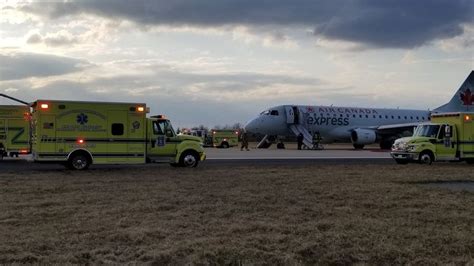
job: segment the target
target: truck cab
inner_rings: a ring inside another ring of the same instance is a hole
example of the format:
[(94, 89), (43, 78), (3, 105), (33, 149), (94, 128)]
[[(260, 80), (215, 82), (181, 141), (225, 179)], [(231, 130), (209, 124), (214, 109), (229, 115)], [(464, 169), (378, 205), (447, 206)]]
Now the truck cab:
[(205, 155), (201, 138), (188, 135), (177, 135), (170, 122), (164, 115), (156, 115), (147, 119), (147, 162), (160, 162), (164, 161), (169, 162), (173, 166), (177, 166), (194, 167), (198, 165), (199, 161), (205, 160)]
[(397, 139), (392, 147), (391, 155), (398, 164), (405, 164), (412, 161), (415, 161), (426, 164), (430, 164), (435, 161), (465, 161), (469, 163), (474, 162), (474, 129), (473, 114), (467, 113), (443, 113), (432, 115), (432, 123), (424, 123), (417, 126), (412, 136), (403, 138)]

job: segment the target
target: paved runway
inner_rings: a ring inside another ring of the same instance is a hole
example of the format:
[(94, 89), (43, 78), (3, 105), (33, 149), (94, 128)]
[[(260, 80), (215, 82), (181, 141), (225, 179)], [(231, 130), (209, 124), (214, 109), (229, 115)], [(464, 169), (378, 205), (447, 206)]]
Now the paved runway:
[[(353, 150), (350, 146), (344, 145), (328, 145), (325, 150), (297, 150), (290, 146), (287, 150), (267, 149), (252, 149), (249, 151), (241, 151), (237, 148), (224, 149), (210, 148), (206, 148), (207, 160), (200, 165), (204, 167), (207, 165), (211, 166), (216, 165), (228, 166), (243, 165), (276, 165), (274, 166), (283, 165), (328, 164), (395, 164), (388, 151), (382, 151), (373, 147), (363, 150)], [(20, 159), (7, 158), (0, 162), (0, 171), (18, 171), (53, 170), (64, 170), (64, 166), (57, 164), (40, 164), (27, 161), (28, 157), (24, 157)], [(92, 168), (97, 169), (109, 168), (140, 167), (160, 167), (156, 164), (150, 164), (146, 165), (93, 165)]]
[(330, 147), (324, 150), (305, 150), (287, 149), (283, 150), (273, 149), (250, 149), (250, 151), (242, 151), (237, 148), (226, 149), (210, 148), (206, 148), (206, 152), (208, 160), (239, 160), (262, 159), (284, 159), (288, 160), (299, 159), (391, 159), (389, 151), (382, 151), (378, 149), (358, 150), (350, 149), (348, 146), (346, 150), (338, 147), (342, 146), (336, 146), (337, 148)]

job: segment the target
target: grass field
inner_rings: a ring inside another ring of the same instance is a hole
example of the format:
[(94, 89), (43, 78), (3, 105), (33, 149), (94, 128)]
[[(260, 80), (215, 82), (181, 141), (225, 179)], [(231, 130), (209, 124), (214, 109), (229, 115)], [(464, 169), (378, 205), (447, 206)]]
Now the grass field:
[(10, 172), (0, 172), (0, 263), (152, 263), (161, 265), (170, 264), (231, 264), (235, 265), (286, 264), (290, 265), (368, 263), (372, 264), (413, 263), (432, 264), (437, 263), (474, 264), (474, 193), (429, 187), (422, 184), (429, 181), (474, 181), (473, 166), (462, 164), (438, 164), (433, 166), (407, 165), (342, 165), (264, 166), (260, 167), (205, 165), (196, 169), (175, 169), (168, 166), (98, 169), (85, 172), (57, 171), (26, 171), (21, 174)]

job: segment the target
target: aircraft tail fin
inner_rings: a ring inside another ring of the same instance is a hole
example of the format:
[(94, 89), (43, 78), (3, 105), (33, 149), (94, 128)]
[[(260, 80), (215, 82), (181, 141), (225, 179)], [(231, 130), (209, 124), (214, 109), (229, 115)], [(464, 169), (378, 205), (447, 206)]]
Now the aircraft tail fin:
[(449, 102), (433, 110), (435, 112), (457, 112), (474, 111), (474, 71), (472, 71), (456, 92), (452, 98)]

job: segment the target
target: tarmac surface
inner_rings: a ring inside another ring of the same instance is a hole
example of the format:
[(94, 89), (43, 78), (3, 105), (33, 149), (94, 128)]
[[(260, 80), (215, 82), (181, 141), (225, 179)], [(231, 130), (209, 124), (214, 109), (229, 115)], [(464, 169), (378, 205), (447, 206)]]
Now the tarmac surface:
[[(287, 144), (287, 149), (281, 150), (272, 147), (269, 149), (255, 149), (252, 145), (249, 151), (242, 151), (237, 147), (227, 149), (211, 148), (205, 148), (207, 156), (206, 161), (202, 162), (200, 166), (211, 165), (233, 166), (234, 165), (247, 165), (251, 166), (260, 165), (280, 165), (284, 164), (289, 165), (324, 164), (338, 165), (347, 164), (395, 164), (394, 160), (390, 156), (389, 151), (381, 150), (376, 146), (369, 146), (363, 150), (354, 150), (350, 144), (343, 144), (325, 145), (325, 150), (297, 150), (295, 145)], [(18, 158), (6, 158), (0, 162), (0, 171), (8, 171), (61, 170), (65, 169), (63, 165), (53, 163), (41, 164), (32, 162), (30, 156), (26, 156)], [(118, 168), (143, 167), (157, 167), (168, 165), (166, 164), (149, 164), (145, 165), (92, 165), (91, 169)]]

